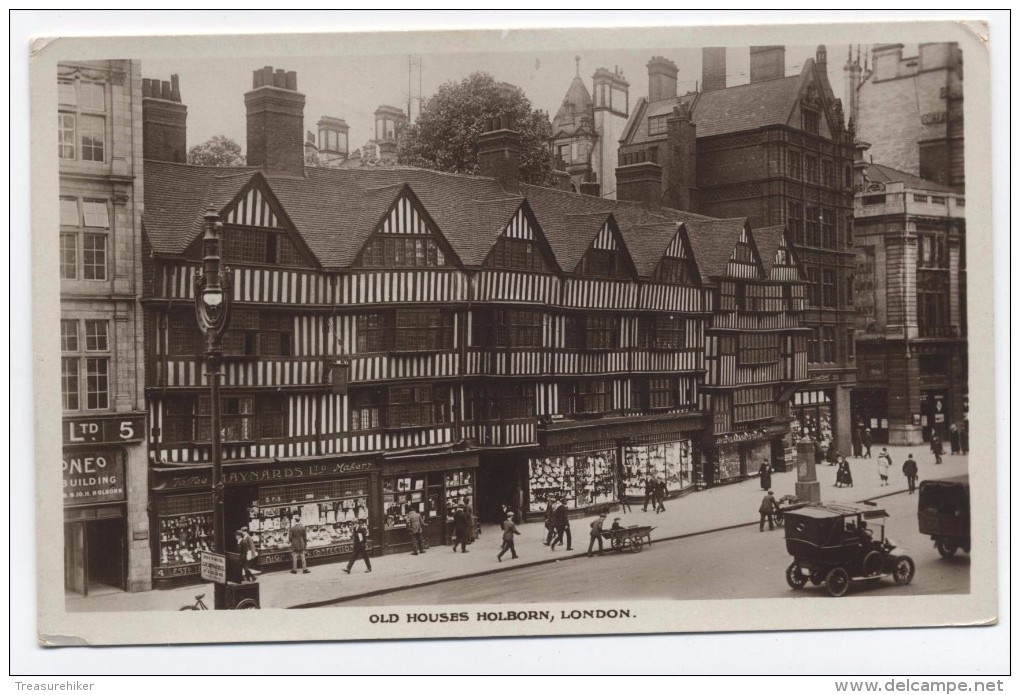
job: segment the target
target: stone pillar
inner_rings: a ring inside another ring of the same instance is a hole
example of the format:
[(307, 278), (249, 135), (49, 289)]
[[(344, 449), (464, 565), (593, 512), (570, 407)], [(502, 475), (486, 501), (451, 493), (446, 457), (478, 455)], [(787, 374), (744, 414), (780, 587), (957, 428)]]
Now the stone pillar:
[(795, 494), (798, 499), (814, 503), (821, 501), (820, 484), (816, 476), (814, 442), (807, 436), (797, 441), (797, 481), (795, 485)]
[(845, 455), (852, 450), (852, 427), (850, 401), (850, 387), (840, 384), (834, 389), (833, 410), (832, 415), (837, 451)]

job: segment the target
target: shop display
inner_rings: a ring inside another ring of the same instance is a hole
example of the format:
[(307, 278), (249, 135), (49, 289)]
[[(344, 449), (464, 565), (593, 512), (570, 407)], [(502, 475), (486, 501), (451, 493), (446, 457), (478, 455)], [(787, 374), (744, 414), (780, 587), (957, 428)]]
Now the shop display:
[(685, 440), (657, 444), (628, 446), (624, 450), (624, 459), (625, 493), (630, 497), (643, 497), (645, 493), (645, 482), (648, 476), (665, 480), (668, 492), (676, 492), (693, 485), (693, 461), (691, 441)]
[(174, 565), (198, 563), (200, 551), (212, 551), (213, 535), (213, 521), (211, 512), (202, 514), (186, 514), (164, 517), (159, 520), (160, 554), (159, 561), (161, 565)]
[(473, 477), (471, 472), (465, 471), (446, 472), (444, 476), (445, 494), (445, 500), (446, 508), (450, 514), (457, 505), (462, 503), (466, 504), (470, 502), (472, 509), (474, 508), (473, 495)]
[(355, 526), (359, 520), (368, 521), (368, 480), (355, 480), (327, 483), (265, 488), (260, 491), (259, 499), (248, 509), (251, 536), (260, 551), (285, 550), (290, 548), (288, 533), (296, 518), (300, 518), (306, 530), (309, 549), (351, 543)]
[(614, 501), (616, 497), (615, 479), (616, 457), (615, 449), (588, 453), (562, 456), (555, 456), (529, 460), (530, 512), (544, 512), (550, 501), (562, 499), (569, 508), (583, 508), (595, 504)]
[[(405, 520), (407, 513), (413, 509), (426, 518), (430, 517), (426, 495), (426, 478), (423, 474), (415, 476), (392, 477), (384, 479), (382, 500), (384, 513), (384, 529), (406, 528)], [(435, 515), (434, 509), (431, 516)]]
[(718, 471), (719, 480), (726, 480), (741, 477), (742, 473), (741, 468), (741, 457), (739, 448), (735, 446), (729, 447), (720, 447), (719, 452)]
[(545, 511), (550, 501), (562, 499), (568, 507), (573, 507), (574, 477), (575, 466), (573, 456), (556, 456), (529, 460), (530, 511), (534, 512)]

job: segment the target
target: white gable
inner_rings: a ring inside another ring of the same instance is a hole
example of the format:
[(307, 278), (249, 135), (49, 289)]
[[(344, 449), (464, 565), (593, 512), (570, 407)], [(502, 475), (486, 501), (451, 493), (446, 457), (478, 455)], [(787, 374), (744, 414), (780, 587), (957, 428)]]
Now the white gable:
[(257, 187), (253, 187), (235, 206), (226, 213), (226, 223), (258, 227), (266, 227), (277, 228), (281, 227), (277, 218), (262, 192)]
[(383, 221), (377, 231), (383, 234), (405, 234), (424, 235), (431, 234), (427, 224), (408, 196), (401, 196), (397, 201), (394, 207)]

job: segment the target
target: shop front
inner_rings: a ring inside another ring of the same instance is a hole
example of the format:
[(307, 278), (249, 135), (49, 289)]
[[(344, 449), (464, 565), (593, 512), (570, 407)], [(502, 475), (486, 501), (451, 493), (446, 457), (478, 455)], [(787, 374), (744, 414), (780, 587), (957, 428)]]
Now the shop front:
[(645, 483), (649, 477), (666, 481), (667, 497), (674, 497), (694, 487), (695, 482), (694, 449), (692, 439), (680, 438), (673, 440), (651, 443), (639, 443), (631, 442), (623, 447), (623, 459), (620, 471), (623, 494), (631, 501), (643, 500), (645, 495)]
[(791, 412), (793, 419), (790, 426), (792, 431), (806, 434), (822, 443), (823, 448), (827, 448), (835, 436), (834, 403), (834, 391), (830, 389), (812, 389), (794, 392)]
[(859, 388), (851, 392), (851, 400), (852, 420), (854, 424), (853, 441), (859, 442), (865, 428), (870, 430), (872, 444), (885, 444), (889, 443), (888, 390), (875, 388)]
[[(283, 568), (290, 563), (289, 529), (299, 519), (306, 530), (308, 563), (330, 562), (345, 559), (353, 550), (353, 531), (360, 521), (368, 526), (370, 551), (382, 543), (382, 519), (379, 486), (381, 466), (377, 458), (324, 458), (286, 462), (248, 462), (228, 463), (223, 466), (225, 543), (227, 552), (236, 550), (235, 530), (247, 527), (260, 552), (259, 566), (263, 569)], [(153, 580), (157, 588), (199, 581), (199, 552), (212, 549), (213, 505), (211, 489), (211, 470), (209, 466), (160, 467), (152, 468), (154, 511), (153, 527), (159, 530), (153, 544)]]
[(458, 505), (464, 505), (477, 520), (477, 482), (478, 452), (445, 452), (432, 456), (423, 456), (392, 458), (384, 459), (381, 479), (382, 491), (383, 537), (383, 553), (411, 552), (411, 537), (406, 525), (406, 516), (411, 509), (417, 511), (424, 520), (424, 536), (430, 547), (450, 543), (453, 536), (453, 517)]
[(529, 509), (529, 515), (544, 514), (550, 502), (561, 501), (572, 511), (589, 509), (594, 506), (618, 502), (616, 475), (618, 456), (617, 447), (612, 443), (605, 443), (588, 451), (572, 451), (568, 453), (552, 453), (527, 460)]
[(716, 437), (707, 447), (705, 459), (704, 473), (706, 486), (738, 482), (757, 475), (763, 463), (768, 463), (773, 471), (781, 471), (786, 469), (785, 460), (789, 442), (789, 430), (785, 424), (774, 424), (752, 430), (734, 432)]

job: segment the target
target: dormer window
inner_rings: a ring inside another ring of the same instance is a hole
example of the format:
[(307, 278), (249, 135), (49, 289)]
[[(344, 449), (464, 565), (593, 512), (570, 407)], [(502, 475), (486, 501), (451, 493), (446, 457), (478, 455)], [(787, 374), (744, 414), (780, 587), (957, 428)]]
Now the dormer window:
[(648, 117), (648, 132), (649, 136), (666, 134), (668, 132), (667, 115)]

